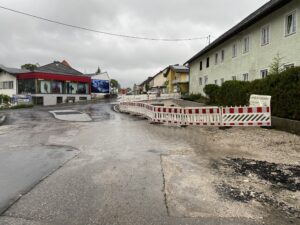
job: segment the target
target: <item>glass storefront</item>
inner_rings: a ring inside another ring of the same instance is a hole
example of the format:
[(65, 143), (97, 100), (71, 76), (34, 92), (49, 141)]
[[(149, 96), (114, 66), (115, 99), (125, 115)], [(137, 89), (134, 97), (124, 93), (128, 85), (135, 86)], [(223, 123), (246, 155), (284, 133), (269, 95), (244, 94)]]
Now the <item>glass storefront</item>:
[(36, 92), (36, 86), (35, 79), (28, 79), (26, 80), (19, 80), (18, 83), (18, 93), (21, 94), (35, 94)]
[(18, 93), (21, 94), (27, 93), (36, 94), (89, 94), (89, 84), (87, 83), (82, 83), (70, 82), (51, 80), (53, 81), (47, 80), (25, 79), (27, 80), (19, 80), (18, 83)]

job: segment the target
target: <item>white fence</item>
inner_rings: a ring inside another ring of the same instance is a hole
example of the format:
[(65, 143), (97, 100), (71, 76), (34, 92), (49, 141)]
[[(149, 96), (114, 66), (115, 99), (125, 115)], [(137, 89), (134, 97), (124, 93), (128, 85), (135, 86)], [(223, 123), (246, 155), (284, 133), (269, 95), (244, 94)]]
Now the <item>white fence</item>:
[(147, 117), (150, 121), (158, 123), (169, 124), (181, 125), (183, 126), (187, 125), (210, 126), (271, 126), (271, 111), (270, 107), (223, 107), (192, 107), (188, 108), (174, 107), (168, 107), (154, 106), (146, 103), (138, 102), (121, 102), (119, 106), (120, 111), (123, 112), (139, 115)]
[(154, 100), (158, 100), (175, 99), (180, 99), (181, 97), (182, 96), (178, 93), (173, 93), (175, 94), (162, 94), (158, 97), (157, 95), (150, 94), (152, 95), (143, 94), (145, 95), (122, 95), (120, 101), (123, 102), (136, 102), (141, 101)]

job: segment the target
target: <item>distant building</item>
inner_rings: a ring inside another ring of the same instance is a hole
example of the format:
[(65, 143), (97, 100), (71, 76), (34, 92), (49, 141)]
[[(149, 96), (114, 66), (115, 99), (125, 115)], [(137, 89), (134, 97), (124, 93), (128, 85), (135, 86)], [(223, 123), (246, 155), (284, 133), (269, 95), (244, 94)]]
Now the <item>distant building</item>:
[(149, 77), (139, 85), (141, 92), (141, 94), (143, 94), (147, 93), (150, 89), (150, 87), (152, 83), (152, 79), (154, 78), (151, 77)]
[(18, 85), (17, 80), (17, 76), (20, 74), (27, 73), (30, 71), (23, 69), (21, 69), (9, 68), (2, 65), (0, 65), (0, 94), (8, 95), (8, 96), (12, 97), (18, 93), (17, 88)]
[(185, 66), (179, 65), (171, 65), (164, 70), (164, 76), (166, 77), (167, 91), (169, 93), (180, 93), (184, 94), (189, 92), (189, 68)]
[(299, 31), (300, 17), (300, 0), (271, 0), (218, 38), (186, 62), (190, 68), (190, 93), (204, 93), (203, 88), (208, 84), (213, 84), (222, 85), (225, 81), (234, 80), (250, 81), (266, 77), (270, 73), (269, 69), (274, 59), (278, 54), (282, 61), (281, 62), (283, 68), (300, 66), (300, 35)]
[(91, 78), (72, 68), (66, 61), (63, 63), (56, 61), (54, 62), (38, 68), (32, 71), (8, 68), (0, 65), (0, 80), (4, 86), (1, 90), (1, 83), (0, 86), (0, 94), (7, 94), (11, 97), (14, 95), (31, 95), (34, 103), (44, 105), (53, 105), (68, 102), (76, 102), (82, 100), (89, 100), (91, 97)]
[(152, 85), (151, 90), (152, 92), (163, 93), (161, 94), (167, 93), (167, 88), (166, 84), (167, 79), (164, 75), (166, 72), (167, 68), (154, 75), (154, 76), (152, 80)]

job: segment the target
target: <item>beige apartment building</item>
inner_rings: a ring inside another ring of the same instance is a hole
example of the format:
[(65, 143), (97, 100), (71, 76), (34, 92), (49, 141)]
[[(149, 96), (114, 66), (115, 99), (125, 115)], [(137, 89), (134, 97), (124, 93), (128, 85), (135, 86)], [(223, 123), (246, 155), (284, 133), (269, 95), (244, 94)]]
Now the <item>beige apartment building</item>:
[(186, 62), (190, 68), (190, 93), (200, 93), (204, 94), (203, 89), (207, 84), (213, 84), (222, 85), (225, 81), (232, 80), (238, 80), (249, 81), (266, 77), (269, 74), (270, 66), (277, 55), (281, 58), (281, 62), (282, 68), (300, 66), (300, 30), (299, 26), (300, 22), (300, 0), (273, 0), (270, 1), (225, 33)]

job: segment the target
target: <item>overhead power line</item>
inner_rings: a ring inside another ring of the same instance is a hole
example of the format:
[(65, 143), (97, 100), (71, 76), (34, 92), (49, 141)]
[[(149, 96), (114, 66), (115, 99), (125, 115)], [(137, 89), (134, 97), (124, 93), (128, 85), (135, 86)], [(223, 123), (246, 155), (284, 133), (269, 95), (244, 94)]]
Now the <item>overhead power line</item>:
[(132, 35), (130, 35), (115, 33), (104, 31), (97, 30), (89, 28), (79, 26), (70, 24), (42, 17), (38, 16), (28, 13), (9, 8), (0, 5), (0, 9), (6, 10), (12, 12), (23, 15), (40, 20), (64, 26), (78, 29), (82, 30), (96, 33), (101, 34), (118, 37), (131, 39), (135, 39), (151, 41), (160, 41), (173, 42), (188, 41), (192, 41), (205, 39), (209, 38), (207, 36), (203, 37), (180, 38), (159, 38), (147, 37)]

